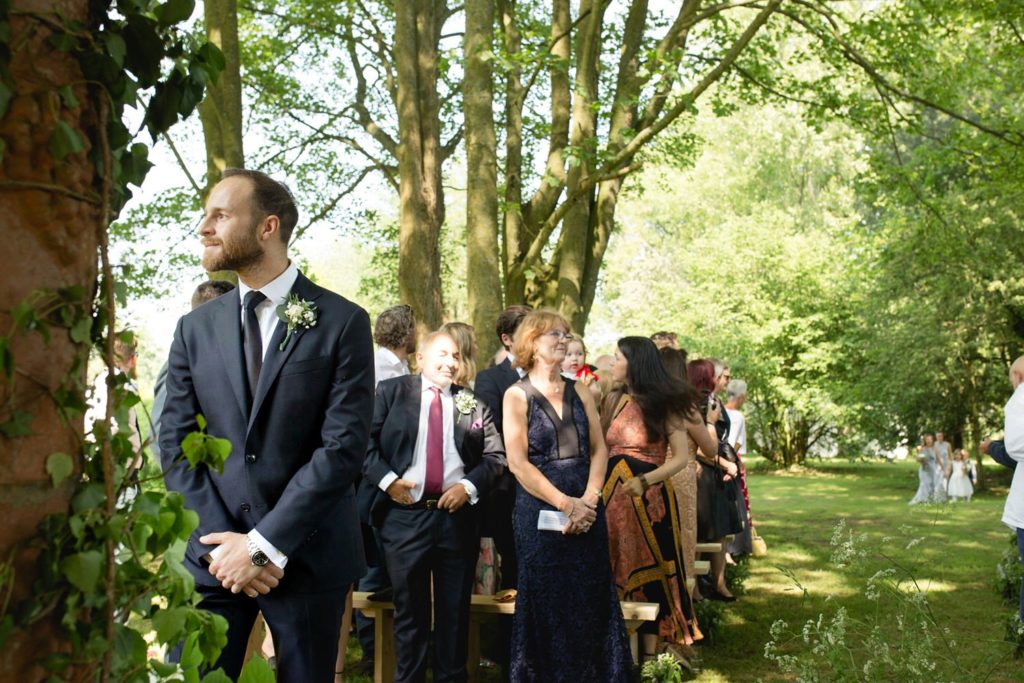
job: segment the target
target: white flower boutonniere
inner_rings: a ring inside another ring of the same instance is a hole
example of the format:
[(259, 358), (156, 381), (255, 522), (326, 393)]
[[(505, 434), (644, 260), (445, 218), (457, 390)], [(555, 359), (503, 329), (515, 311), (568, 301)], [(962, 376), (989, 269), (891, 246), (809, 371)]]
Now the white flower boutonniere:
[(460, 414), (469, 414), (477, 407), (477, 400), (473, 393), (467, 389), (463, 389), (454, 396), (454, 403)]
[(295, 329), (308, 329), (314, 327), (317, 322), (317, 308), (312, 302), (301, 299), (295, 294), (291, 294), (285, 302), (277, 307), (276, 312), (279, 319), (287, 324), (285, 337), (279, 347), (279, 351), (283, 351), (287, 345)]

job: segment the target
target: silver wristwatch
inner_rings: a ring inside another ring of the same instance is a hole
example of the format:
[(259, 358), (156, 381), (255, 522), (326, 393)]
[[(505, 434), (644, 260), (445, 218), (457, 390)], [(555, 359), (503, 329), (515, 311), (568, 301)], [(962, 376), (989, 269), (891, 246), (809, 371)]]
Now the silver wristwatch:
[(251, 563), (254, 566), (262, 567), (267, 565), (270, 561), (269, 557), (263, 552), (253, 540), (252, 538), (247, 537), (246, 543)]

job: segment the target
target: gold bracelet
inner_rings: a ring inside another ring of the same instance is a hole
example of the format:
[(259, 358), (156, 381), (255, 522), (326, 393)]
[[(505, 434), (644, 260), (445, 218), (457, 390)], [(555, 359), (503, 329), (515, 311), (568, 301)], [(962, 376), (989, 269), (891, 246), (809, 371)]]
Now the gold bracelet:
[(599, 501), (602, 500), (602, 491), (596, 488), (592, 488), (588, 490), (588, 493), (593, 493)]

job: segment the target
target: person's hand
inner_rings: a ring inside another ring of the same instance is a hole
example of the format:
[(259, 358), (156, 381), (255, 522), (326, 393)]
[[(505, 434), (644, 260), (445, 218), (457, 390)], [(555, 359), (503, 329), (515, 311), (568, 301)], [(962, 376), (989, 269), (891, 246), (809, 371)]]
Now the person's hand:
[(461, 483), (457, 483), (445, 490), (438, 501), (438, 507), (453, 513), (457, 511), (469, 501), (469, 494), (465, 487)]
[(251, 580), (249, 584), (242, 589), (248, 596), (254, 598), (258, 595), (267, 595), (272, 589), (277, 587), (284, 574), (284, 570), (271, 562), (264, 566), (259, 568), (260, 572), (256, 577)]
[(581, 498), (582, 501), (588, 506), (595, 509), (601, 500), (600, 491), (591, 486)]
[(260, 574), (262, 568), (252, 564), (249, 554), (246, 535), (233, 532), (218, 532), (204, 535), (200, 538), (200, 542), (207, 545), (216, 545), (220, 547), (216, 557), (209, 566), (208, 571), (219, 580), (224, 588), (230, 590), (234, 593), (239, 593), (254, 579)]
[(387, 495), (395, 502), (402, 505), (411, 505), (414, 501), (409, 491), (417, 487), (417, 483), (402, 479), (397, 479), (388, 486), (386, 491)]
[(568, 534), (581, 533), (587, 531), (596, 519), (596, 509), (588, 505), (581, 499), (567, 496), (562, 507), (562, 512), (568, 516), (569, 522), (563, 530), (563, 534)]
[(988, 454), (988, 450), (993, 440), (989, 438), (982, 441), (979, 448), (982, 454)]
[(724, 468), (727, 474), (731, 478), (735, 478), (738, 474), (738, 468), (736, 464), (730, 461), (726, 461)]
[(630, 496), (637, 497), (643, 496), (644, 488), (639, 476), (635, 476), (622, 483), (623, 488)]

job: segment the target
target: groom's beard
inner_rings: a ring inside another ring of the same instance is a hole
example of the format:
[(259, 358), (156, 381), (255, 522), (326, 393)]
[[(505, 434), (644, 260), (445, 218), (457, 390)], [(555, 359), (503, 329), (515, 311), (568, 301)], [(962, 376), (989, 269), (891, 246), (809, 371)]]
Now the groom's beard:
[(228, 236), (222, 241), (218, 252), (204, 251), (202, 262), (204, 269), (209, 272), (222, 271), (238, 271), (254, 265), (263, 258), (263, 253), (256, 235), (258, 224), (255, 224), (251, 231), (235, 236)]

